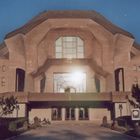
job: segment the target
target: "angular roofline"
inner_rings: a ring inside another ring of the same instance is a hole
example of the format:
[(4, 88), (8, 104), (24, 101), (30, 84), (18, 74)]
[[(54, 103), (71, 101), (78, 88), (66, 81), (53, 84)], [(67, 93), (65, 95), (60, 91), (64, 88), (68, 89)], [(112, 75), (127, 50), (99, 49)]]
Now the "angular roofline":
[(5, 36), (5, 39), (9, 38), (19, 33), (25, 34), (32, 30), (34, 28), (38, 25), (45, 21), (45, 20), (49, 19), (53, 19), (70, 18), (86, 18), (94, 20), (96, 22), (101, 25), (106, 29), (112, 33), (113, 34), (119, 33), (125, 35), (129, 37), (134, 38), (134, 36), (130, 33), (113, 24), (113, 23), (97, 12), (95, 11), (91, 11), (75, 10), (57, 10), (53, 11), (45, 11), (36, 16), (26, 24), (23, 26), (9, 33)]
[(140, 44), (139, 44), (136, 42), (134, 42), (133, 45), (133, 47), (140, 51)]

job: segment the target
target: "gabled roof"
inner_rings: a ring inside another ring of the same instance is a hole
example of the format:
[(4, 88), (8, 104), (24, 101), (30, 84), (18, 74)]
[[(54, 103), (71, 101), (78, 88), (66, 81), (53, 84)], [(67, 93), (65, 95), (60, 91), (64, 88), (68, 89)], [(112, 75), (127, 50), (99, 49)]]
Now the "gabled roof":
[(53, 19), (70, 18), (86, 18), (94, 20), (96, 22), (101, 25), (113, 34), (119, 33), (130, 37), (134, 38), (132, 34), (120, 28), (113, 24), (103, 16), (97, 12), (95, 11), (86, 11), (76, 10), (73, 10), (69, 11), (49, 11), (45, 12), (47, 11), (41, 13), (35, 17), (33, 19), (23, 26), (21, 28), (17, 29), (16, 30), (9, 33), (5, 36), (5, 40), (7, 38), (9, 38), (19, 33), (25, 34), (32, 30), (34, 28), (38, 25), (45, 21), (45, 20), (49, 19)]

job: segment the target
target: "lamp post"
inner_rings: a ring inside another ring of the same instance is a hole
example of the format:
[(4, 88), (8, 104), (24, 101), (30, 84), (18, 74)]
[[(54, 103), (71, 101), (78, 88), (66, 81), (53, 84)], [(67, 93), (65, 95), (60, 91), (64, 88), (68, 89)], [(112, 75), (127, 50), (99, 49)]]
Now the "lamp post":
[(119, 104), (120, 116), (122, 116), (122, 111), (123, 107), (122, 104)]
[(19, 106), (18, 104), (16, 107), (16, 116), (18, 119), (18, 114)]

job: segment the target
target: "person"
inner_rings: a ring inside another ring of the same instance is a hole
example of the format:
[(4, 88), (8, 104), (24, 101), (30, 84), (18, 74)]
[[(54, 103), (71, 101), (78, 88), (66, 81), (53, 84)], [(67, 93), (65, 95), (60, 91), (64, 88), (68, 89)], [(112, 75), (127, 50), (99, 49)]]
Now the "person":
[(112, 131), (115, 127), (115, 125), (116, 123), (114, 119), (111, 125), (111, 126)]

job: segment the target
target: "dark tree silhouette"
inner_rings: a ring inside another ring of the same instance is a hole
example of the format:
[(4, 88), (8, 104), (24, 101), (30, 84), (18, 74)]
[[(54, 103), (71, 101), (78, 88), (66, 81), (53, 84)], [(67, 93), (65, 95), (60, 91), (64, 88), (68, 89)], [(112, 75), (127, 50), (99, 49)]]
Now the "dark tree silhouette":
[(5, 97), (4, 96), (0, 98), (0, 108), (1, 106), (0, 112), (0, 116), (11, 114), (12, 114), (12, 113), (15, 109), (19, 108), (17, 100), (17, 98), (13, 97), (15, 96)]
[(129, 103), (136, 108), (140, 108), (140, 88), (138, 84), (133, 84), (132, 87), (132, 91), (131, 89), (132, 93), (132, 97), (136, 100), (134, 101), (135, 100), (131, 100), (128, 98)]
[(139, 104), (140, 106), (140, 89), (138, 84), (134, 85), (132, 87), (132, 97), (134, 97)]

